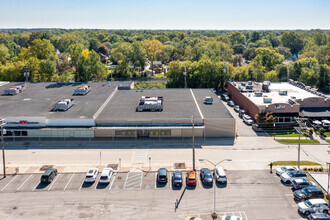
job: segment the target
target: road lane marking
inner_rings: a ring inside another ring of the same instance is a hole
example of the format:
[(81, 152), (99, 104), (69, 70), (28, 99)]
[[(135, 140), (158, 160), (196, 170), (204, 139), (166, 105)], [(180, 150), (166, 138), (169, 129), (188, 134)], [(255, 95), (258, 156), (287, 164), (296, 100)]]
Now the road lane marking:
[(14, 178), (1, 189), (1, 193), (14, 179), (18, 176), (17, 174)]
[(75, 174), (73, 173), (65, 187), (64, 190), (65, 191), (70, 182)]
[(48, 190), (49, 192), (50, 190), (55, 183), (57, 179), (58, 179), (61, 174), (58, 174), (57, 176), (52, 183)]
[(111, 189), (115, 179), (118, 173), (119, 172), (116, 172), (113, 177), (112, 181), (110, 185), (109, 190)]
[(19, 191), (23, 186), (31, 177), (33, 174), (31, 174), (22, 184), (16, 191)]

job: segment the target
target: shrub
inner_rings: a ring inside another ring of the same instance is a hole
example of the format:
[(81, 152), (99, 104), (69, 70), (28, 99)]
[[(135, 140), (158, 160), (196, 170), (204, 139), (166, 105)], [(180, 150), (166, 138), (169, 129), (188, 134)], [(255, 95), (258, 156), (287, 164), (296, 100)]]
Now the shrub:
[(317, 170), (319, 169), (315, 167), (313, 170), (315, 172), (319, 171)]
[(307, 167), (305, 167), (304, 166), (303, 171), (307, 171)]
[(321, 172), (323, 172), (323, 167), (320, 167), (319, 170)]
[(312, 168), (308, 168), (308, 171), (312, 171), (314, 169)]

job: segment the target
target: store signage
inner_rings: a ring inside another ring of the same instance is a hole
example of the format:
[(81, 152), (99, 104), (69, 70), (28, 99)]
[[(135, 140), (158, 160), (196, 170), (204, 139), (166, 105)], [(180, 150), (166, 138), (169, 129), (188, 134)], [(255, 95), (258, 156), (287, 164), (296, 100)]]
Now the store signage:
[(317, 102), (319, 100), (316, 98), (311, 98), (310, 101), (313, 102)]
[(9, 127), (44, 127), (46, 126), (46, 122), (45, 118), (40, 117), (36, 117), (18, 118), (14, 117), (12, 118), (7, 118), (3, 121), (7, 124), (4, 126)]
[(286, 106), (285, 105), (275, 104), (274, 107), (275, 105), (275, 109), (285, 109)]

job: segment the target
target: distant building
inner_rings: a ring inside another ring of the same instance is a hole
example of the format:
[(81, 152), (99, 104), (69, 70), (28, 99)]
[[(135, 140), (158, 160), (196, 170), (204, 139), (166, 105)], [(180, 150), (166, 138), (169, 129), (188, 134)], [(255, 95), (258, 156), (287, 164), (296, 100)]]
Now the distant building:
[(153, 69), (155, 73), (162, 73), (163, 71), (162, 62), (160, 61), (154, 61), (152, 65), (151, 67), (150, 65), (150, 69)]

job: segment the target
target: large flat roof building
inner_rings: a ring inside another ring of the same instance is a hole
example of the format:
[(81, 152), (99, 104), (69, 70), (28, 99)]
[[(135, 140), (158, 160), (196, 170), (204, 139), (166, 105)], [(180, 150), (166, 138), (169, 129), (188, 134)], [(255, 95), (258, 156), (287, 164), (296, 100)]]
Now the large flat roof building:
[[(174, 137), (178, 138), (191, 137), (194, 129), (194, 136), (203, 138), (214, 137), (235, 137), (235, 119), (218, 98), (210, 89), (132, 89), (133, 83), (117, 83), (101, 82), (99, 83), (27, 83), (25, 89), (13, 95), (0, 95), (0, 118), (4, 118), (8, 132), (6, 136), (43, 137), (78, 137), (127, 138), (151, 137), (157, 138), (166, 137)], [(74, 95), (74, 90), (83, 85), (90, 86), (90, 91), (85, 95)], [(0, 91), (22, 85), (21, 83), (1, 83)], [(68, 105), (68, 109), (63, 111), (54, 110), (54, 104), (63, 98), (60, 104)], [(213, 99), (213, 104), (204, 104), (204, 99), (207, 96)], [(72, 100), (72, 106), (65, 102)]]

